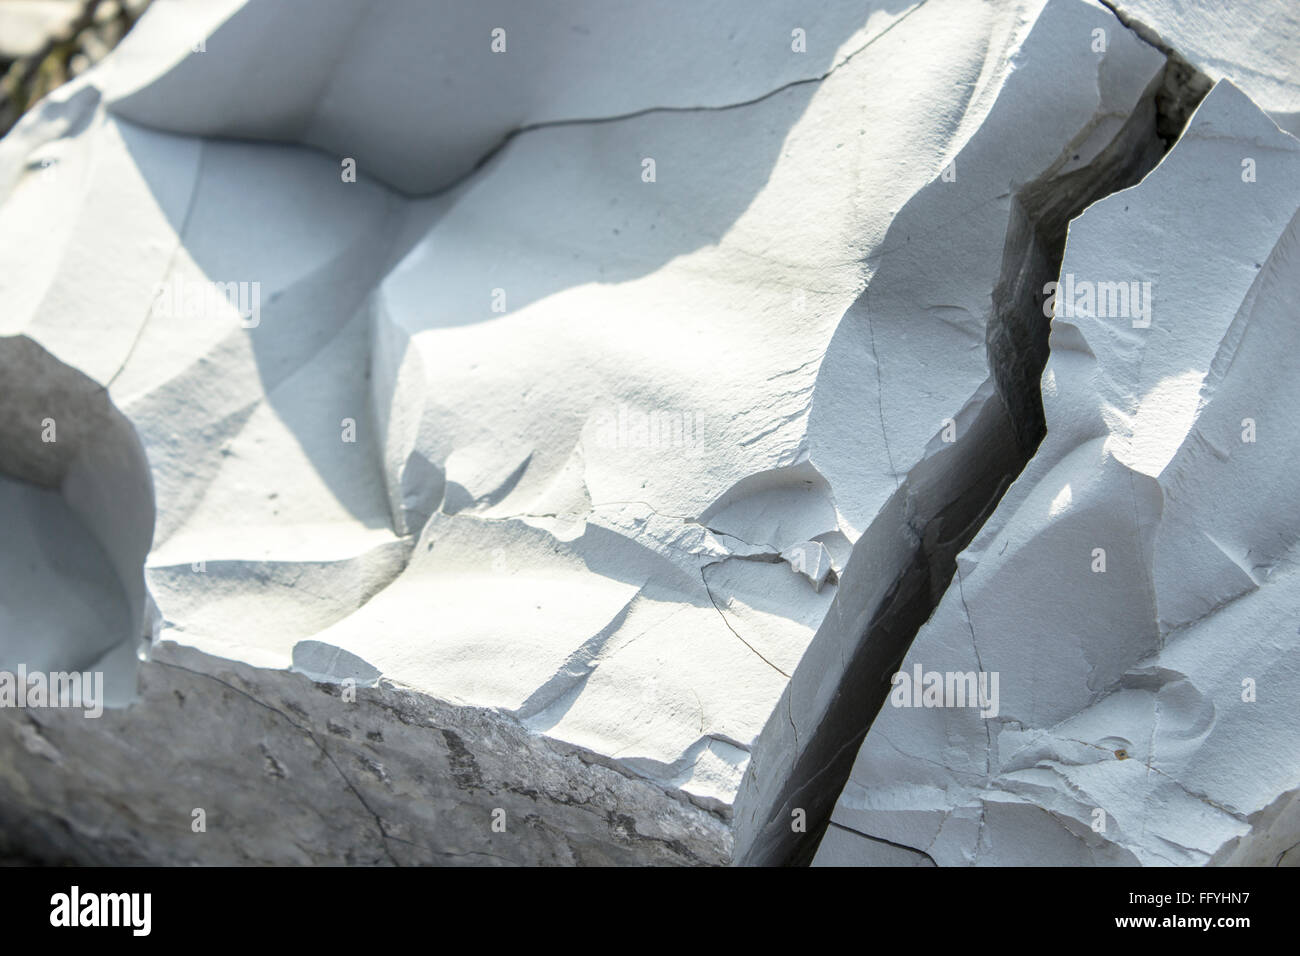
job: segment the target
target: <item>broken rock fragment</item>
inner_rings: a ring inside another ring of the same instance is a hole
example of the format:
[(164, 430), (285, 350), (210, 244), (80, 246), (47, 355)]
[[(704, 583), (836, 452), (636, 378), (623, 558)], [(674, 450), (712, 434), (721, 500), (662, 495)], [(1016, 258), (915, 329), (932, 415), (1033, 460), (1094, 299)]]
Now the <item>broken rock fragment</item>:
[(899, 669), (946, 675), (1001, 675), (994, 714), (942, 694), (921, 707), (884, 706), (867, 736), (816, 857), (822, 863), (933, 862), (942, 865), (1279, 863), (1299, 838), (1296, 814), (1297, 613), (1295, 471), (1297, 381), (1292, 366), (1300, 243), (1300, 142), (1280, 130), (1241, 92), (1224, 80), (1206, 97), (1173, 150), (1140, 184), (1100, 200), (1071, 224), (1052, 320), (1051, 355), (1042, 379), (1048, 436), (959, 561), (956, 578)]

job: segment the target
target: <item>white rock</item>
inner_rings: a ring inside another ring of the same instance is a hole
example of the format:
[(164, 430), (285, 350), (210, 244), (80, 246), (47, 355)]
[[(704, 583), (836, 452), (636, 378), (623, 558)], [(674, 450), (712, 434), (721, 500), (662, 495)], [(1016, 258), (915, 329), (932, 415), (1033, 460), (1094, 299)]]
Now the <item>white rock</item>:
[(1172, 3), (1161, 0), (1116, 0), (1108, 4), (1133, 28), (1163, 49), (1171, 49), (1214, 81), (1227, 79), (1240, 88), (1283, 129), (1300, 136), (1300, 10), (1291, 0), (1247, 0), (1226, 4), (1204, 0)]
[[(600, 0), (576, 0), (557, 7), (488, 0), (467, 4), (446, 0), (374, 0), (322, 5), (316, 0), (279, 0), (274, 2), (158, 0), (143, 28), (128, 40), (130, 59), (105, 80), (116, 114), (143, 124), (195, 135), (298, 141), (358, 159), (359, 169), (408, 193), (423, 193), (452, 184), (515, 130), (536, 125), (632, 114), (654, 108), (726, 107), (765, 96), (784, 85), (819, 79), (917, 7), (915, 0), (863, 3), (835, 0), (810, 7), (796, 0), (759, 0), (741, 9), (727, 5), (613, 6)], [(176, 43), (185, 34), (193, 44)]]
[[(817, 860), (831, 864), (892, 862), (902, 849), (941, 865), (1276, 863), (1300, 837), (1295, 813), (1300, 590), (1297, 586), (1294, 448), (1298, 442), (1295, 304), (1300, 287), (1300, 142), (1280, 131), (1243, 93), (1223, 81), (1206, 97), (1174, 150), (1139, 185), (1101, 200), (1071, 224), (1043, 385), (1048, 437), (958, 564), (958, 579), (916, 639), (901, 671), (1000, 673), (996, 706), (987, 720), (974, 708), (884, 706), (864, 743)], [(1066, 312), (1068, 281), (1077, 307), (1099, 283), (1137, 283), (1149, 312), (1099, 294), (1090, 314)]]
[[(298, 0), (190, 5), (160, 0), (117, 54), (26, 117), (0, 149), (0, 328), (103, 386), (141, 436), (158, 502), (147, 581), (165, 619), (135, 705), (93, 723), (0, 714), (0, 802), (55, 849), (66, 852), (68, 766), (102, 783), (76, 807), (107, 860), (254, 861), (764, 862), (785, 859), (803, 841), (790, 818), (825, 815), (835, 774), (871, 717), (858, 682), (881, 673), (945, 584), (944, 569), (1036, 438), (1034, 280), (1051, 265), (1070, 212), (1146, 171), (1159, 154), (1153, 100), (1164, 81), (1164, 58), (1091, 1), (833, 4), (792, 24), (794, 5), (683, 7), (678, 17), (578, 4), (561, 16), (494, 5), (379, 3), (350, 19)], [(187, 842), (192, 807), (240, 823)], [(508, 14), (506, 53), (492, 54), (490, 31)], [(126, 804), (148, 822), (143, 835), (120, 818)], [(231, 283), (229, 300), (200, 295), (209, 282)], [(5, 384), (17, 396), (34, 389), (21, 370)], [(808, 53), (791, 50), (793, 29), (807, 29)], [(19, 444), (40, 433), (28, 414)]]

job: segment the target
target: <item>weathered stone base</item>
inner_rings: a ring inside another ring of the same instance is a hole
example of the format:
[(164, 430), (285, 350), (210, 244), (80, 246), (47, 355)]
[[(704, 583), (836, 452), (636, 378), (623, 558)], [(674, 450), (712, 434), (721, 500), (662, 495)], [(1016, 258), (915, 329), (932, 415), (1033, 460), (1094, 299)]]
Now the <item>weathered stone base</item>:
[(139, 701), (89, 720), (78, 709), (0, 710), (0, 824), (8, 853), (49, 860), (101, 865), (272, 864), (448, 865), (575, 864), (722, 864), (730, 860), (732, 841), (729, 824), (718, 816), (598, 762), (593, 755), (526, 732), (509, 718), (484, 709), (452, 706), (380, 681), (378, 688), (314, 682), (300, 673), (255, 668), (164, 641), (141, 669)]

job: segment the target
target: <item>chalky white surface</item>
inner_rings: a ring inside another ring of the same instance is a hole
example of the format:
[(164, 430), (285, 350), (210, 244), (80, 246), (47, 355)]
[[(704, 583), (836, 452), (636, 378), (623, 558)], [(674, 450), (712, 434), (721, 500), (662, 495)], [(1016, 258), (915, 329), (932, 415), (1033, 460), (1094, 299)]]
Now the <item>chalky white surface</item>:
[[(769, 830), (802, 783), (794, 768), (838, 692), (846, 663), (917, 548), (915, 524), (975, 480), (968, 462), (997, 408), (985, 344), (1018, 189), (1097, 163), (1160, 78), (1164, 57), (1091, 1), (906, 2), (689, 6), (678, 17), (597, 3), (521, 9), (512, 4), (158, 2), (113, 57), (45, 102), (0, 144), (0, 335), (23, 337), (107, 393), (140, 437), (157, 508), (145, 574), (157, 617), (124, 572), (125, 649), (146, 634), (153, 645), (136, 704), (87, 729), (61, 714), (6, 718), (4, 812), (35, 815), (60, 851), (59, 819), (96, 831), (107, 859), (287, 861), (724, 862), (765, 858)], [(257, 315), (222, 306), (190, 318), (159, 309), (158, 288), (190, 290), (209, 282), (258, 282)], [(103, 516), (120, 490), (148, 484), (138, 459), (100, 470), (108, 495), (82, 509)], [(215, 804), (234, 822), (206, 844), (185, 844), (190, 807)], [(527, 836), (493, 837), (488, 811), (503, 805)], [(96, 779), (95, 795), (70, 810), (67, 789), (77, 774)], [(168, 747), (178, 763), (150, 767), (132, 754)], [(360, 684), (358, 705), (339, 703), (337, 681)], [(291, 823), (257, 814), (280, 800)], [(794, 29), (807, 31), (807, 53), (790, 50)], [(506, 53), (490, 51), (495, 28), (506, 30)], [(125, 803), (151, 826), (123, 822)]]
[(1000, 713), (987, 720), (971, 709), (885, 707), (868, 734), (817, 860), (831, 864), (881, 862), (903, 851), (940, 865), (1281, 863), (1297, 840), (1293, 802), (1300, 780), (1295, 702), (1300, 689), (1297, 568), (1296, 445), (1295, 306), (1300, 280), (1300, 142), (1280, 131), (1246, 96), (1225, 81), (1208, 94), (1175, 148), (1141, 184), (1093, 204), (1071, 227), (1062, 271), (1080, 282), (1151, 281), (1150, 327), (1096, 310), (1065, 319), (1058, 299), (1043, 390), (1049, 435), (959, 563), (959, 578), (912, 646), (902, 670), (1000, 672)]

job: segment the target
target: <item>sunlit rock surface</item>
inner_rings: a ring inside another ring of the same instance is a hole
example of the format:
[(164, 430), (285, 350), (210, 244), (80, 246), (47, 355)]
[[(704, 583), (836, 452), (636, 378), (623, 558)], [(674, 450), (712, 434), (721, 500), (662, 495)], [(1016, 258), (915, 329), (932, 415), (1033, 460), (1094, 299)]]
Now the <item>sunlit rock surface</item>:
[(1109, 0), (1108, 6), (1144, 38), (1166, 50), (1172, 50), (1214, 82), (1225, 78), (1247, 94), (1280, 128), (1300, 136), (1300, 7), (1289, 0), (1251, 0), (1227, 4), (1201, 0)]
[[(5, 364), (0, 498), (24, 511), (24, 533), (0, 544), (8, 568), (56, 521), (79, 520), (88, 539), (79, 561), (28, 569), (40, 587), (3, 590), (3, 662), (30, 654), (32, 609), (66, 588), (123, 629), (106, 634), (67, 607), (40, 619), (45, 666), (109, 653), (137, 698), (91, 721), (70, 710), (0, 710), (0, 824), (38, 855), (105, 862), (608, 863), (777, 863), (808, 858), (894, 669), (968, 543), (1042, 438), (1043, 283), (1057, 276), (1070, 218), (1151, 171), (1207, 84), (1192, 60), (1173, 60), (1091, 0), (1042, 0), (680, 5), (678, 15), (594, 2), (563, 5), (158, 0), (116, 54), (39, 105), (0, 145), (0, 347), (41, 358)], [(70, 435), (87, 429), (80, 410), (45, 413), (45, 364), (88, 381), (115, 428), (93, 430), (115, 459), (87, 488), (11, 464), (41, 459), (45, 417)], [(61, 496), (72, 516), (36, 505)]]
[[(1211, 91), (1173, 151), (1141, 184), (1092, 205), (1070, 228), (1042, 388), (1048, 437), (958, 564), (958, 578), (913, 644), (901, 671), (1000, 673), (999, 697), (986, 720), (976, 708), (885, 706), (871, 728), (817, 856), (825, 864), (888, 862), (901, 855), (941, 865), (1292, 863), (1300, 831), (1296, 813), (1300, 640), (1297, 636), (1300, 517), (1289, 504), (1300, 490), (1294, 466), (1300, 382), (1294, 372), (1300, 275), (1300, 142), (1282, 132), (1239, 91), (1225, 82)], [(1105, 287), (1120, 282), (1146, 299), (1140, 309)]]

